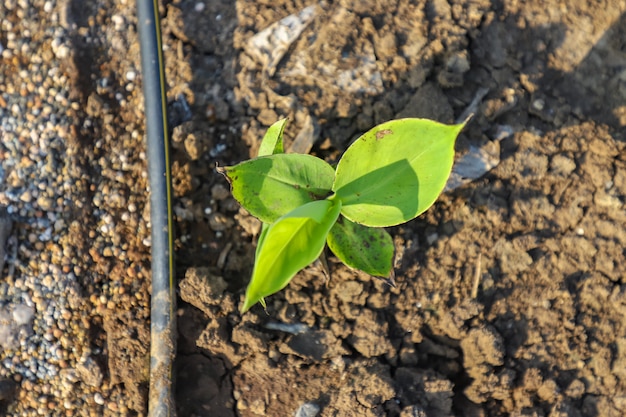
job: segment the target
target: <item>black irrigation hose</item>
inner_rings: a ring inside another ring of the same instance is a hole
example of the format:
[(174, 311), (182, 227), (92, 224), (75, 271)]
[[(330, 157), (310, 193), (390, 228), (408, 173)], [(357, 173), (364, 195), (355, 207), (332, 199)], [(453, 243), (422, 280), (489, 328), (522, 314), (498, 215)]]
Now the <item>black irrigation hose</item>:
[(169, 149), (169, 141), (163, 55), (157, 0), (137, 0), (138, 29), (140, 40), (147, 142), (148, 170), (151, 193), (152, 284), (151, 317), (150, 383), (148, 408), (150, 417), (169, 417), (176, 415), (173, 393), (173, 362), (176, 350), (175, 297), (175, 282), (171, 198), (172, 194)]

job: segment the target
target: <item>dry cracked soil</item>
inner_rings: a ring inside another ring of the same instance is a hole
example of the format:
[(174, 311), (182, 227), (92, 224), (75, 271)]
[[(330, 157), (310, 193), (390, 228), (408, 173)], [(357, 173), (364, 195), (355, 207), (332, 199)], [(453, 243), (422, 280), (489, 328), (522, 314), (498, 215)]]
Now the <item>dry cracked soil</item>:
[[(299, 410), (300, 416), (503, 416), (598, 417), (626, 415), (626, 35), (626, 3), (622, 0), (334, 0), (215, 1), (167, 0), (160, 2), (169, 97), (186, 97), (193, 118), (174, 129), (172, 140), (178, 285), (178, 356), (176, 362), (176, 399), (179, 416), (292, 416)], [(243, 316), (238, 311), (252, 267), (259, 222), (238, 206), (216, 166), (231, 165), (255, 155), (265, 128), (282, 117), (291, 119), (285, 133), (288, 146), (335, 162), (353, 138), (380, 122), (401, 117), (426, 117), (451, 124), (476, 98), (473, 117), (456, 144), (460, 156), (473, 146), (499, 146), (500, 163), (485, 175), (441, 196), (429, 211), (412, 222), (389, 229), (396, 247), (396, 287), (349, 269), (330, 256), (330, 282), (314, 266), (299, 273), (284, 291), (268, 298), (267, 314), (259, 305)], [(81, 104), (68, 144), (87, 182), (78, 194), (89, 208), (105, 173), (96, 161), (127, 147), (129, 162), (143, 166), (143, 141), (130, 139), (127, 125), (143, 125), (139, 75), (134, 93), (128, 94), (124, 73), (140, 67), (134, 3), (118, 0), (70, 0), (64, 3), (66, 18), (77, 22), (65, 68)], [(149, 248), (142, 244), (149, 230), (127, 222), (120, 230), (121, 242), (127, 242), (127, 258), (102, 257), (89, 239), (95, 223), (87, 209), (76, 213), (75, 235), (85, 236), (65, 243), (91, 261), (82, 283), (85, 300), (98, 300), (106, 290), (108, 304), (92, 310), (87, 343), (99, 349), (98, 363), (111, 393), (129, 405), (128, 415), (145, 415), (149, 314), (146, 303), (125, 304), (129, 291), (149, 298)], [(300, 14), (308, 5), (312, 14), (299, 36), (276, 57), (254, 47), (253, 36), (283, 18)], [(146, 181), (138, 168), (123, 190), (147, 217)], [(127, 34), (116, 33), (116, 14), (132, 24)], [(102, 203), (117, 217), (126, 209), (105, 198)], [(129, 97), (122, 106), (113, 98), (120, 90)], [(104, 89), (97, 81), (105, 77), (116, 81)], [(106, 282), (123, 287), (126, 291), (109, 291)], [(103, 407), (101, 414), (117, 414)]]

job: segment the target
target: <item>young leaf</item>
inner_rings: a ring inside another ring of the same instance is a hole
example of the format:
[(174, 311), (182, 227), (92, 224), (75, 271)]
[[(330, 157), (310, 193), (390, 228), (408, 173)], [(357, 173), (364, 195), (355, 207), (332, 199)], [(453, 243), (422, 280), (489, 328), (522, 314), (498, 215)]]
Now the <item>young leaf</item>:
[(255, 259), (257, 259), (261, 248), (270, 226), (270, 224), (262, 222), (261, 229), (259, 236), (257, 240), (257, 245), (255, 253)]
[(332, 189), (343, 202), (342, 214), (352, 221), (368, 226), (383, 227), (397, 225), (413, 219), (430, 207), (442, 191), (450, 174), (454, 156), (454, 142), (465, 124), (447, 125), (424, 119), (401, 119), (384, 123), (365, 133), (352, 144), (343, 155), (337, 166), (335, 179)]
[(260, 245), (258, 251), (251, 281), (247, 288), (242, 312), (246, 311), (257, 302), (263, 302), (263, 298), (279, 291), (284, 288), (300, 269), (304, 268), (319, 257), (324, 247), (326, 238), (330, 229), (337, 219), (341, 208), (341, 202), (335, 199), (314, 201), (303, 205), (278, 219), (274, 224), (270, 225)]
[(374, 276), (388, 277), (392, 270), (394, 247), (392, 238), (384, 229), (367, 227), (350, 221), (343, 217), (337, 221), (328, 234), (327, 241), (329, 248), (343, 263), (352, 268), (358, 269)]
[[(265, 156), (284, 153), (283, 142), (283, 134), (286, 123), (288, 119), (283, 119), (276, 122), (269, 127), (262, 141), (258, 151), (258, 156)], [(258, 253), (261, 247), (270, 224), (263, 222), (260, 234), (257, 243), (255, 258), (258, 257)]]
[(304, 204), (328, 196), (334, 177), (334, 170), (330, 165), (321, 159), (309, 155), (293, 154), (277, 154), (279, 155), (263, 156), (223, 169), (232, 185), (232, 193), (236, 200), (248, 211), (263, 222), (272, 223), (281, 216)]
[(276, 154), (280, 154), (284, 153), (283, 142), (283, 135), (284, 129), (288, 119), (283, 119), (276, 122), (269, 127), (266, 133), (263, 138), (258, 151), (258, 156), (266, 156)]

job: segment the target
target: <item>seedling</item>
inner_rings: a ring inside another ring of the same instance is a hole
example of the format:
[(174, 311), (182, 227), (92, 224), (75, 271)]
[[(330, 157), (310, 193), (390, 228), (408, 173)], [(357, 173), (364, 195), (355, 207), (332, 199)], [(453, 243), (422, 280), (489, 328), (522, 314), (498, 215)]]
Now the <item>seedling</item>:
[(335, 169), (323, 160), (310, 155), (284, 153), (282, 137), (286, 120), (278, 121), (269, 128), (260, 145), (258, 157), (222, 170), (230, 181), (233, 195), (246, 210), (264, 223), (258, 240), (252, 277), (247, 289), (242, 313), (259, 301), (265, 308), (264, 298), (283, 289), (296, 274), (319, 257), (326, 245), (346, 265), (374, 276), (387, 277), (391, 276), (394, 250), (392, 238), (383, 228), (400, 224), (415, 218), (430, 207), (443, 190), (451, 171), (454, 157), (454, 142), (465, 124), (445, 125), (430, 120), (413, 118), (389, 121), (375, 127), (358, 138), (344, 153)]

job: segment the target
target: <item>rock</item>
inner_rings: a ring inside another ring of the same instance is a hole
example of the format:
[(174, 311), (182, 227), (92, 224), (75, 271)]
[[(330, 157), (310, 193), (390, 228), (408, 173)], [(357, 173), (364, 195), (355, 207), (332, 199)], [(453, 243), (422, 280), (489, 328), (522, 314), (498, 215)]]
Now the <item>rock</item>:
[(87, 357), (85, 361), (77, 365), (76, 369), (80, 377), (84, 383), (92, 387), (100, 387), (103, 380), (103, 376), (102, 372), (100, 368), (93, 358)]
[(14, 306), (12, 313), (13, 319), (17, 326), (25, 325), (29, 324), (32, 320), (35, 313), (34, 308), (23, 304), (18, 305)]
[(17, 305), (8, 305), (0, 309), (0, 349), (15, 349), (20, 343), (20, 341), (33, 334), (33, 324), (34, 308), (21, 304)]
[(215, 184), (211, 189), (211, 197), (214, 199), (219, 201), (224, 200), (230, 196), (230, 192), (229, 189), (222, 184)]
[(316, 404), (312, 403), (308, 402), (310, 403), (305, 403), (299, 407), (295, 414), (295, 417), (316, 417), (320, 411), (320, 407)]

